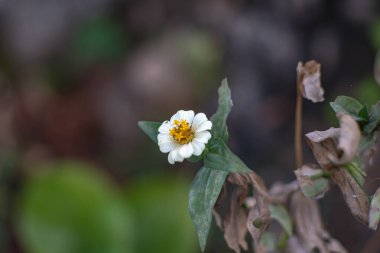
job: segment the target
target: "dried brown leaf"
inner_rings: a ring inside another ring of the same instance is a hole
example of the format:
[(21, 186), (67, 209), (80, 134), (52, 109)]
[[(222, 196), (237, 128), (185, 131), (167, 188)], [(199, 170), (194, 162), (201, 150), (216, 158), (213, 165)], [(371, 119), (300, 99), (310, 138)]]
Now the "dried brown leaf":
[(340, 165), (347, 163), (353, 160), (357, 152), (359, 145), (361, 136), (361, 132), (358, 123), (351, 116), (342, 113), (338, 113), (337, 115), (339, 119), (340, 123), (340, 134), (337, 148), (341, 156), (336, 160), (334, 156), (332, 159), (335, 164)]
[(287, 244), (285, 249), (285, 253), (309, 253), (301, 244), (300, 240), (297, 236), (293, 236), (288, 239)]
[(317, 161), (324, 170), (329, 170), (332, 174), (332, 179), (339, 187), (342, 193), (346, 203), (354, 217), (364, 224), (368, 224), (369, 201), (366, 194), (358, 183), (342, 165), (344, 165), (352, 161), (356, 155), (360, 140), (361, 133), (358, 125), (354, 119), (349, 115), (338, 113), (338, 117), (340, 121), (340, 128), (331, 128), (325, 131), (315, 131), (306, 135), (308, 143), (312, 150)]
[(338, 157), (338, 153), (337, 146), (338, 140), (340, 133), (340, 128), (331, 128), (324, 131), (314, 131), (306, 134), (306, 138), (307, 142), (312, 150), (314, 156), (320, 165), (323, 169), (328, 170), (334, 168), (335, 166), (331, 161), (330, 157)]
[(369, 227), (374, 230), (376, 230), (377, 229), (380, 218), (380, 188), (378, 188), (372, 198), (371, 203), (369, 215)]
[(279, 182), (274, 183), (271, 187), (269, 191), (272, 203), (284, 203), (288, 202), (288, 199), (291, 195), (293, 193), (299, 189), (299, 185), (297, 181), (296, 180), (286, 184)]
[(323, 169), (328, 169), (345, 164), (353, 160), (357, 152), (361, 136), (360, 128), (355, 120), (350, 116), (339, 112), (337, 115), (340, 121), (340, 128), (331, 128), (325, 131), (316, 131), (306, 134), (306, 139), (313, 152), (315, 157)]
[(216, 224), (222, 231), (223, 229), (223, 223), (222, 218), (220, 214), (218, 209), (219, 209), (222, 202), (226, 197), (227, 195), (227, 188), (225, 183), (220, 194), (215, 204), (212, 212), (215, 219)]
[(247, 224), (248, 230), (254, 240), (255, 244), (255, 252), (264, 252), (265, 248), (260, 244), (260, 240), (262, 235), (268, 227), (270, 217), (269, 204), (269, 197), (267, 189), (263, 180), (259, 176), (252, 172), (247, 175), (249, 178), (253, 188), (253, 191), (256, 202), (256, 205), (249, 211)]
[(298, 79), (302, 84), (302, 89), (303, 97), (310, 100), (315, 103), (324, 101), (324, 91), (321, 85), (321, 81), (320, 64), (314, 60), (306, 62), (303, 66), (303, 63), (299, 62), (297, 67), (297, 71)]
[(347, 205), (350, 209), (352, 214), (356, 219), (365, 224), (368, 225), (369, 215), (369, 208), (370, 204), (367, 195), (358, 183), (348, 172), (345, 168), (338, 168), (333, 170), (332, 171), (332, 179), (339, 187), (343, 195), (343, 197)]
[(311, 252), (315, 249), (318, 249), (320, 253), (344, 253), (348, 252), (340, 245), (340, 243), (333, 239), (323, 227), (318, 206), (315, 200), (306, 197), (300, 192), (295, 192), (291, 198), (290, 207), (294, 220), (298, 239), (300, 244), (299, 250), (303, 248), (307, 250), (307, 252)]
[[(248, 193), (249, 187), (251, 185), (254, 197), (250, 199), (248, 207), (249, 208), (248, 217), (246, 216), (245, 226), (248, 230), (255, 242), (254, 246), (257, 253), (261, 253), (265, 252), (265, 247), (262, 245), (260, 245), (260, 240), (262, 235), (266, 229), (268, 225), (270, 217), (269, 206), (269, 195), (266, 187), (262, 179), (257, 175), (253, 172), (249, 173), (241, 174), (234, 173), (229, 175), (228, 180), (232, 184), (240, 186), (245, 194), (239, 194), (238, 200), (241, 204), (246, 203), (247, 198), (246, 193)], [(234, 251), (236, 248), (236, 238), (233, 238), (234, 244)], [(229, 239), (232, 236), (228, 235)], [(232, 209), (233, 205), (229, 208)], [(243, 215), (241, 212), (239, 215)]]
[(265, 231), (267, 229), (268, 223), (263, 216), (263, 215), (260, 214), (260, 210), (257, 204), (257, 202), (254, 207), (250, 209), (246, 225), (250, 234), (254, 240), (255, 252), (261, 253), (265, 252), (265, 247), (259, 243), (262, 235)]
[(237, 253), (240, 253), (240, 247), (245, 250), (248, 250), (248, 245), (245, 240), (245, 236), (247, 231), (246, 221), (247, 223), (247, 215), (241, 204), (242, 204), (240, 198), (246, 193), (242, 193), (241, 186), (238, 190), (236, 186), (233, 190), (231, 198), (229, 210), (225, 220), (223, 221), (224, 233), (224, 237), (229, 247)]

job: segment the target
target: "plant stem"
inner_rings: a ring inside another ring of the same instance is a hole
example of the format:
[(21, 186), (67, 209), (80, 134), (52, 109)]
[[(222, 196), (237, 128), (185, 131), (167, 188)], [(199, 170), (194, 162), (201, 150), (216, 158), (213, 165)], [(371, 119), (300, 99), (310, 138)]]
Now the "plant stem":
[(302, 146), (302, 96), (303, 88), (302, 84), (303, 74), (300, 70), (300, 67), (302, 63), (298, 63), (297, 70), (297, 96), (296, 105), (295, 126), (295, 160), (296, 168), (300, 168), (301, 167), (303, 163)]

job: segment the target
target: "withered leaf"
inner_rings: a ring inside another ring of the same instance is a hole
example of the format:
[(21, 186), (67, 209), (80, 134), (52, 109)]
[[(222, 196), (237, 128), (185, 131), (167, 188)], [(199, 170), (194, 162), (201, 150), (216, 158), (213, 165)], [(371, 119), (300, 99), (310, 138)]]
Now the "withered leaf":
[[(260, 244), (260, 240), (262, 235), (265, 231), (268, 225), (270, 216), (269, 207), (269, 197), (266, 186), (261, 178), (253, 172), (241, 174), (235, 173), (229, 175), (228, 181), (233, 184), (239, 186), (243, 189), (244, 194), (239, 194), (239, 204), (248, 203), (247, 207), (249, 208), (248, 216), (249, 217), (245, 216), (246, 220), (245, 225), (248, 230), (254, 241), (255, 252), (260, 253), (264, 253), (266, 248), (266, 247)], [(251, 185), (254, 197), (249, 199), (249, 204), (247, 201), (248, 186)], [(225, 232), (226, 241), (230, 240), (235, 240), (234, 245), (236, 245), (238, 240), (230, 235), (228, 235), (228, 240), (227, 240)], [(236, 253), (236, 247), (231, 249), (234, 249)], [(225, 231), (228, 229), (225, 227)]]
[(300, 61), (297, 67), (297, 73), (298, 79), (302, 84), (302, 92), (303, 97), (310, 100), (315, 103), (324, 101), (324, 91), (321, 85), (321, 81), (320, 64), (314, 60), (312, 60), (305, 63), (304, 66)]
[(325, 131), (316, 131), (306, 134), (306, 139), (313, 152), (315, 157), (323, 169), (328, 169), (345, 164), (353, 160), (357, 152), (360, 141), (361, 134), (360, 129), (356, 121), (350, 116), (339, 112), (337, 115), (340, 121), (340, 128), (331, 128)]
[(249, 178), (253, 188), (253, 191), (256, 202), (256, 205), (249, 211), (247, 224), (248, 230), (254, 240), (255, 244), (255, 252), (264, 252), (265, 248), (260, 244), (260, 240), (262, 235), (267, 228), (269, 221), (270, 217), (269, 204), (269, 196), (264, 182), (259, 176), (252, 172), (253, 173), (246, 174)]
[(293, 236), (288, 239), (287, 244), (285, 249), (285, 253), (309, 253), (301, 244), (300, 240), (297, 236)]
[(229, 247), (237, 253), (240, 253), (240, 247), (245, 250), (248, 250), (248, 245), (245, 240), (245, 236), (247, 231), (246, 221), (247, 223), (247, 216), (246, 212), (241, 205), (242, 204), (238, 196), (242, 193), (238, 193), (236, 188), (234, 188), (231, 199), (229, 211), (226, 218), (223, 223), (224, 229), (224, 237)]
[(342, 247), (340, 243), (330, 236), (329, 234), (323, 227), (318, 206), (315, 200), (305, 197), (301, 192), (296, 192), (291, 196), (290, 208), (295, 224), (296, 231), (299, 242), (300, 247), (298, 247), (298, 251), (302, 253), (301, 249), (303, 248), (307, 250), (307, 252), (311, 252), (316, 249), (321, 253), (346, 253), (347, 251)]
[(336, 165), (337, 164), (344, 164), (352, 161), (356, 154), (360, 141), (361, 136), (361, 132), (358, 123), (350, 116), (346, 114), (340, 113), (336, 113), (340, 121), (340, 133), (338, 145), (338, 150), (341, 154), (340, 158), (334, 161)]
[(300, 186), (301, 190), (305, 196), (317, 199), (322, 198), (329, 189), (329, 180), (323, 176), (323, 170), (316, 168), (316, 165), (304, 165), (301, 167), (294, 171)]
[(357, 220), (367, 225), (368, 225), (369, 213), (368, 215), (369, 209), (369, 200), (367, 195), (358, 183), (349, 173), (345, 168), (339, 168), (332, 170), (332, 179), (339, 187), (343, 195), (344, 199), (352, 214)]
[(329, 128), (328, 130), (322, 131), (314, 131), (306, 134), (306, 140), (310, 147), (316, 159), (322, 168), (326, 170), (334, 168), (335, 166), (331, 161), (330, 157), (338, 157), (337, 144), (340, 132), (340, 128)]
[(291, 194), (299, 189), (299, 187), (298, 182), (295, 180), (291, 182), (286, 184), (279, 182), (274, 183), (271, 187), (269, 191), (270, 197), (271, 197), (271, 201), (275, 203), (284, 203), (288, 202), (288, 199)]
[(227, 192), (227, 184), (225, 183), (216, 202), (212, 211), (215, 221), (216, 225), (222, 230), (223, 230), (223, 222), (221, 216), (218, 211), (218, 209), (220, 206), (222, 201), (226, 198)]
[(380, 187), (375, 193), (372, 199), (369, 214), (369, 227), (374, 230), (376, 230), (380, 219)]
[(354, 217), (364, 224), (368, 224), (368, 214), (369, 206), (368, 197), (359, 184), (343, 166), (347, 164), (353, 160), (357, 152), (360, 140), (360, 130), (355, 120), (350, 115), (338, 113), (338, 116), (340, 120), (341, 128), (337, 129), (333, 128), (321, 132), (315, 131), (306, 135), (307, 141), (313, 152), (316, 159), (322, 168), (331, 172), (332, 174), (332, 181), (338, 185), (342, 193), (346, 203)]

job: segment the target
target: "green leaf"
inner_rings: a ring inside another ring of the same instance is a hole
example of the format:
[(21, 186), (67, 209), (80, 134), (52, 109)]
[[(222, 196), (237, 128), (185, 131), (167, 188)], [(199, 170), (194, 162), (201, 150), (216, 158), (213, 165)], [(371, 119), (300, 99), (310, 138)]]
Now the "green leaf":
[(189, 212), (192, 220), (195, 225), (198, 234), (200, 246), (202, 251), (206, 250), (205, 249), (206, 243), (210, 228), (212, 219), (212, 212), (213, 208), (223, 186), (228, 173), (227, 171), (213, 170), (206, 167), (202, 167), (197, 174), (194, 179), (191, 186), (189, 194)]
[(358, 118), (365, 119), (366, 124), (367, 123), (369, 119), (369, 111), (367, 106), (365, 104), (361, 110), (360, 109), (358, 116), (360, 117)]
[(227, 79), (224, 79), (219, 89), (218, 90), (219, 97), (218, 102), (218, 108), (216, 112), (210, 119), (213, 124), (213, 126), (211, 130), (211, 133), (214, 138), (219, 138), (223, 140), (225, 143), (228, 139), (228, 131), (226, 121), (229, 114), (231, 110), (232, 104), (231, 95), (231, 91), (228, 85)]
[(185, 159), (192, 163), (195, 163), (201, 161), (203, 158), (203, 154), (199, 155), (201, 156), (196, 156), (194, 155), (189, 158)]
[(129, 209), (124, 202), (119, 191), (112, 186), (98, 170), (80, 163), (67, 162), (41, 169), (35, 170), (38, 174), (29, 180), (23, 189), (16, 218), (20, 239), (28, 252), (49, 253), (53, 252), (62, 253), (77, 253), (90, 252), (94, 253), (109, 252), (115, 253), (119, 252), (132, 253), (133, 249), (134, 222)]
[(275, 251), (277, 247), (277, 244), (275, 236), (273, 233), (266, 231), (262, 236), (260, 240), (260, 244), (264, 246), (270, 251)]
[(317, 179), (312, 179), (313, 184), (311, 185), (307, 185), (303, 187), (301, 187), (301, 191), (303, 192), (305, 196), (313, 198), (317, 197), (322, 194), (323, 194), (327, 191), (329, 186), (329, 180), (323, 177), (321, 177)]
[(328, 191), (329, 187), (329, 180), (325, 177), (324, 172), (322, 169), (313, 168), (313, 167), (306, 165), (305, 165), (295, 171), (302, 193), (307, 197), (317, 199), (323, 197), (326, 192)]
[(356, 181), (362, 188), (364, 185), (366, 173), (364, 172), (362, 168), (360, 168), (356, 162), (351, 162), (347, 164), (346, 163), (345, 167), (349, 173)]
[(380, 187), (375, 193), (372, 199), (370, 207), (369, 218), (369, 227), (374, 230), (376, 230), (380, 219)]
[[(136, 225), (133, 232), (135, 240), (134, 249), (133, 253), (158, 253), (162, 252), (167, 253), (191, 253), (198, 252), (198, 239), (192, 222), (189, 215), (187, 206), (188, 200), (188, 190), (190, 182), (185, 178), (177, 173), (171, 173), (167, 174), (161, 173), (145, 174), (141, 177), (136, 178), (126, 185), (125, 198), (125, 202), (129, 204), (134, 215)], [(98, 252), (101, 253), (109, 253), (107, 252)]]
[(205, 166), (211, 169), (226, 171), (230, 172), (241, 173), (250, 172), (251, 170), (245, 165), (243, 161), (230, 150), (222, 139), (216, 138), (213, 143), (209, 150), (209, 151), (206, 155), (204, 160)]
[(284, 229), (286, 233), (290, 236), (292, 235), (293, 228), (293, 224), (290, 216), (288, 212), (284, 206), (280, 204), (270, 204), (269, 207), (271, 218), (278, 221)]
[(368, 124), (364, 126), (364, 131), (368, 134), (370, 134), (379, 126), (380, 122), (380, 100), (379, 102), (372, 106), (371, 111), (369, 118), (369, 122)]
[(374, 136), (362, 135), (361, 138), (359, 145), (359, 152), (361, 152), (361, 153), (372, 148), (376, 143), (376, 138)]
[(145, 121), (140, 121), (139, 120), (138, 125), (143, 132), (152, 140), (156, 143), (158, 143), (157, 137), (159, 132), (158, 133), (158, 128), (160, 127), (162, 123), (157, 122)]
[(356, 120), (360, 122), (364, 122), (364, 121), (368, 120), (368, 118), (364, 118), (365, 113), (363, 108), (365, 108), (361, 103), (354, 99), (350, 97), (346, 96), (338, 96), (335, 100), (335, 101), (330, 103), (330, 105), (336, 113), (341, 112), (342, 112), (351, 116)]

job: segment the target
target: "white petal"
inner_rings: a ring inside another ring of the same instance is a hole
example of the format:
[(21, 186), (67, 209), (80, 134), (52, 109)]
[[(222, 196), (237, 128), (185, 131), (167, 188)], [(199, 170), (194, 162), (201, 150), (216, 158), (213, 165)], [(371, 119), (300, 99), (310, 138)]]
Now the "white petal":
[(212, 122), (210, 121), (206, 121), (201, 124), (195, 129), (194, 128), (195, 132), (199, 132), (207, 130), (211, 130), (212, 126)]
[(175, 147), (176, 149), (176, 142), (175, 144), (174, 140), (169, 140), (171, 141), (163, 142), (159, 143), (159, 148), (162, 153), (167, 153), (174, 149)]
[(197, 156), (201, 155), (202, 153), (205, 148), (205, 144), (194, 140), (191, 142), (191, 146), (192, 145), (194, 150), (193, 154)]
[(184, 145), (179, 149), (179, 154), (184, 158), (188, 158), (192, 156), (194, 149), (193, 151), (193, 146), (189, 143)]
[(185, 120), (190, 124), (193, 122), (194, 116), (194, 111), (190, 110), (186, 111), (182, 111), (181, 109), (180, 114), (180, 119), (184, 119)]
[(205, 143), (207, 143), (210, 138), (211, 138), (211, 134), (207, 131), (203, 131), (201, 132), (197, 132), (195, 135), (195, 136), (194, 140), (198, 142)]
[(169, 142), (173, 140), (172, 136), (171, 136), (168, 134), (159, 133), (157, 137), (158, 142), (159, 146), (161, 143), (165, 143)]
[(173, 115), (170, 119), (170, 123), (173, 124), (175, 120), (180, 120), (180, 116), (179, 111), (177, 113)]
[(203, 113), (199, 113), (197, 114), (196, 114), (192, 122), (192, 130), (194, 131), (204, 122), (208, 120), (205, 114)]
[(172, 157), (172, 153), (171, 151), (168, 155), (168, 161), (170, 164), (174, 164), (175, 162)]
[(176, 114), (171, 117), (170, 121), (173, 125), (175, 119), (176, 120), (185, 120), (190, 124), (191, 124), (194, 118), (194, 111), (190, 110), (187, 111), (181, 110), (176, 113)]
[(181, 162), (185, 159), (179, 154), (179, 148), (180, 150), (181, 146), (177, 145), (177, 147), (170, 152), (172, 160), (175, 162)]
[(164, 121), (166, 122), (163, 122), (161, 126), (158, 129), (159, 133), (163, 133), (168, 134), (170, 130), (171, 129), (173, 128), (172, 124), (168, 121)]

